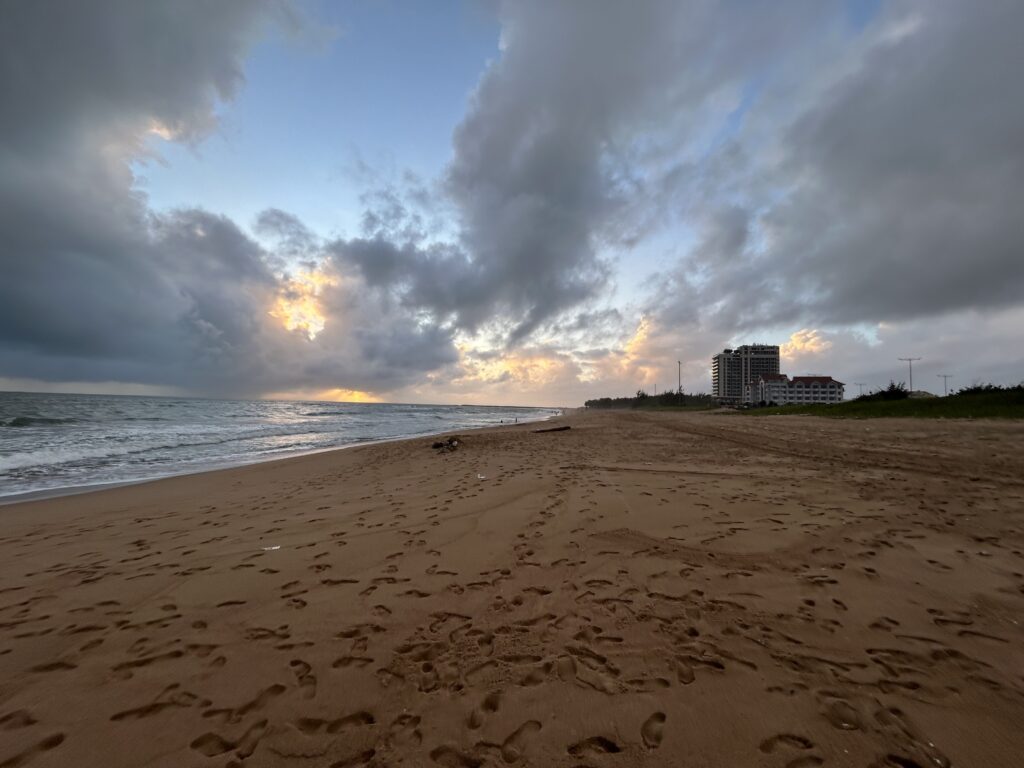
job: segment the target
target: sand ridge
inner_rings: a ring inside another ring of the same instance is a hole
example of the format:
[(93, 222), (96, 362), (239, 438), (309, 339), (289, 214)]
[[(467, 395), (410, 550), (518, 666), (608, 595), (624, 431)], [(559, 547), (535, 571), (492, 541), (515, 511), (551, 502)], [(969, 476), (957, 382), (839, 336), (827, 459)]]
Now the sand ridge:
[(1015, 764), (1024, 752), (1024, 533), (1024, 429), (1014, 423), (870, 421), (625, 412), (575, 414), (562, 420), (571, 431), (535, 435), (528, 425), (466, 434), (458, 451), (438, 454), (427, 439), (386, 444), (5, 507), (0, 542), (0, 768), (27, 766), (586, 766), (979, 766)]

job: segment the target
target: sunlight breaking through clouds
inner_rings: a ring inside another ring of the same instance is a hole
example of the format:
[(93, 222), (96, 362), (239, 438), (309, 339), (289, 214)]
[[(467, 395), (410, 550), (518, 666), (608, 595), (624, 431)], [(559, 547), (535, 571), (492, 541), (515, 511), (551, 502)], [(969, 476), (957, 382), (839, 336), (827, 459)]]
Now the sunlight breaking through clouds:
[(290, 331), (300, 330), (311, 342), (326, 327), (326, 318), (321, 308), (319, 298), (324, 287), (337, 285), (337, 278), (314, 271), (298, 272), (295, 277), (283, 282), (281, 292), (269, 314), (282, 322), (284, 328)]
[(803, 356), (820, 354), (832, 348), (833, 342), (827, 339), (822, 331), (815, 329), (801, 329), (791, 334), (790, 339), (780, 346), (780, 356), (785, 359), (792, 359)]

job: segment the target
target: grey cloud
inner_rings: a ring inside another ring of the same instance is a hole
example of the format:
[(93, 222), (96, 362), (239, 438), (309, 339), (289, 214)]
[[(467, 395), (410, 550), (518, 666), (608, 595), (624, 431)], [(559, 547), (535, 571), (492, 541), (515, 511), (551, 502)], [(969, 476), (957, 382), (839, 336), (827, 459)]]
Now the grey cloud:
[(5, 373), (54, 380), (118, 380), (186, 385), (202, 382), (217, 390), (229, 386), (231, 378), (244, 377), (250, 364), (254, 334), (261, 324), (274, 289), (273, 277), (262, 266), (260, 250), (229, 221), (200, 211), (180, 211), (153, 219), (149, 227), (130, 240), (109, 242), (102, 252), (87, 249), (32, 251), (32, 258), (5, 260), (4, 274), (11, 277), (0, 290), (0, 355)]
[(1024, 97), (1010, 85), (1024, 69), (1024, 52), (1016, 32), (1024, 23), (1024, 5), (1009, 0), (973, 4), (938, 2), (921, 7), (922, 25), (905, 39), (872, 52), (861, 70), (843, 82), (795, 125), (789, 140), (791, 154), (787, 171), (808, 179), (770, 222), (785, 249), (793, 253), (792, 270), (809, 274), (811, 282), (826, 289), (821, 298), (810, 303), (810, 311), (837, 322), (921, 316), (973, 306), (989, 307), (1019, 302), (1024, 288), (1024, 205), (1019, 195), (1024, 176)]
[(591, 334), (595, 332), (607, 333), (620, 331), (623, 325), (624, 319), (622, 313), (617, 309), (611, 308), (581, 312), (569, 318), (563, 323), (557, 324), (549, 330), (551, 334), (557, 336), (581, 333)]
[(455, 319), (462, 326), (467, 325), (459, 313), (465, 297), (472, 296), (486, 279), (479, 267), (457, 248), (444, 244), (421, 247), (410, 242), (400, 246), (387, 238), (340, 240), (328, 244), (327, 250), (339, 265), (356, 268), (370, 288), (380, 289), (385, 300), (394, 298), (397, 303), (411, 310), (428, 311), (439, 323)]
[[(241, 81), (241, 57), (255, 29), (276, 6), (257, 3), (53, 3), (5, 4), (0, 31), (0, 271), (0, 367), (6, 375), (86, 380), (180, 381), (187, 363), (217, 338), (220, 345), (237, 343), (248, 307), (241, 297), (254, 281), (267, 288), (259, 254), (231, 224), (197, 212), (152, 216), (134, 189), (130, 163), (140, 150), (143, 133), (156, 123), (193, 138), (212, 126), (215, 99), (230, 96)], [(200, 225), (209, 232), (201, 246), (194, 235)], [(154, 45), (153, 34), (159, 33), (162, 45)]]
[[(636, 318), (604, 306), (615, 276), (608, 257), (637, 247), (678, 219), (690, 223), (696, 242), (676, 270), (651, 281), (646, 306), (662, 332), (648, 343), (650, 359), (679, 360), (680, 349), (712, 349), (736, 334), (775, 323), (837, 324), (930, 316), (964, 308), (1019, 306), (1024, 284), (1024, 218), (1019, 193), (1024, 174), (1024, 101), (1013, 87), (1024, 62), (1015, 34), (1024, 21), (1024, 6), (1012, 0), (888, 5), (863, 42), (834, 36), (842, 12), (819, 2), (508, 3), (500, 8), (504, 48), (483, 75), (453, 136), (452, 158), (442, 178), (429, 183), (408, 174), (368, 192), (361, 237), (324, 241), (288, 212), (268, 208), (253, 223), (258, 243), (230, 220), (196, 209), (154, 213), (134, 187), (132, 168), (152, 127), (195, 143), (215, 126), (217, 105), (240, 90), (245, 53), (267, 24), (289, 24), (295, 17), (284, 2), (41, 2), (4, 4), (0, 30), (0, 376), (170, 384), (218, 393), (314, 386), (374, 389), (403, 386), (423, 373), (455, 365), (458, 333), (498, 332), (526, 350), (538, 340), (595, 359), (632, 331)], [(266, 312), (286, 287), (281, 274), (318, 265), (340, 277), (321, 297), (328, 324), (313, 343), (285, 331)], [(745, 103), (751, 126), (716, 135), (748, 84), (764, 77), (764, 90)], [(881, 29), (912, 12), (922, 21), (909, 35), (880, 34)]]
[[(781, 48), (792, 33), (783, 15), (732, 3), (723, 6), (674, 2), (514, 3), (502, 5), (503, 51), (483, 76), (453, 137), (454, 154), (445, 178), (445, 193), (454, 205), (459, 229), (458, 242), (440, 255), (416, 244), (416, 227), (404, 231), (385, 223), (407, 219), (408, 212), (394, 198), (367, 216), (365, 232), (374, 242), (338, 243), (335, 251), (361, 270), (378, 289), (390, 291), (405, 305), (422, 307), (472, 333), (498, 318), (515, 345), (558, 317), (598, 297), (609, 285), (612, 267), (601, 257), (601, 248), (635, 245), (654, 225), (648, 210), (639, 210), (635, 198), (664, 198), (679, 185), (680, 169), (650, 171), (658, 153), (635, 136), (653, 133), (660, 142), (679, 143), (674, 130), (686, 121), (680, 114), (734, 84), (758, 53)], [(815, 17), (814, 4), (799, 4), (809, 17)], [(646, 158), (646, 167), (631, 171), (640, 158)]]
[[(1014, 31), (1024, 24), (1024, 5), (1008, 0), (974, 4), (951, 2), (889, 6), (878, 22), (874, 41), (857, 51), (858, 61), (826, 88), (816, 85), (797, 97), (789, 129), (775, 125), (782, 138), (772, 163), (747, 162), (744, 175), (758, 194), (735, 206), (727, 195), (706, 203), (715, 213), (697, 218), (700, 240), (668, 280), (656, 303), (668, 318), (687, 312), (730, 335), (745, 329), (785, 323), (843, 324), (929, 317), (968, 308), (987, 309), (1018, 305), (1024, 292), (1024, 214), (1019, 191), (1024, 178), (1024, 99), (1010, 84), (1024, 68), (1024, 52)], [(779, 120), (778, 104), (766, 104), (763, 109)], [(685, 297), (686, 307), (666, 297), (677, 292)]]
[(257, 234), (273, 241), (277, 250), (288, 256), (308, 258), (316, 249), (318, 244), (318, 237), (294, 215), (276, 208), (270, 208), (263, 211), (258, 215), (254, 224), (254, 229)]
[(457, 361), (458, 356), (453, 343), (451, 331), (434, 325), (414, 326), (409, 324), (371, 328), (365, 327), (357, 331), (356, 335), (364, 358), (369, 361), (383, 363), (387, 369), (397, 371), (429, 371)]
[(271, 14), (283, 21), (291, 15), (286, 4), (275, 0), (225, 0), (213, 3), (191, 0), (179, 2), (135, 2), (131, 0), (98, 0), (86, 3), (40, 0), (33, 2), (4, 4), (0, 36), (0, 93), (10, 107), (0, 111), (0, 133), (6, 143), (26, 148), (53, 149), (52, 141), (87, 136), (97, 128), (105, 132), (155, 120), (169, 129), (195, 138), (213, 126), (215, 101), (232, 98), (243, 79), (240, 55)]
[(253, 228), (270, 246), (257, 244), (231, 220), (196, 208), (154, 213), (135, 189), (131, 163), (141, 156), (145, 132), (154, 127), (195, 142), (215, 125), (217, 103), (232, 97), (243, 82), (242, 63), (250, 45), (270, 24), (291, 28), (297, 17), (286, 2), (238, 0), (219, 2), (135, 2), (131, 0), (66, 3), (5, 3), (0, 21), (0, 339), (0, 376), (55, 381), (114, 381), (169, 385), (207, 394), (252, 394), (298, 387), (375, 388), (398, 385), (453, 359), (451, 335), (403, 311), (388, 314), (380, 302), (344, 287), (324, 299), (330, 325), (343, 327), (309, 342), (267, 314), (287, 288), (277, 273), (318, 262), (322, 243), (295, 216), (273, 208), (261, 213)]
[(480, 82), (469, 112), (454, 134), (455, 157), (448, 173), (448, 187), (462, 214), (463, 241), (489, 280), (462, 309), (471, 324), (479, 323), (496, 303), (516, 320), (511, 340), (521, 340), (549, 318), (598, 294), (608, 281), (609, 269), (597, 256), (597, 235), (603, 218), (611, 213), (615, 202), (608, 196), (602, 162), (606, 147), (665, 84), (674, 59), (670, 27), (677, 18), (668, 5), (604, 3), (599, 8), (566, 4), (517, 3), (504, 6), (505, 51)]

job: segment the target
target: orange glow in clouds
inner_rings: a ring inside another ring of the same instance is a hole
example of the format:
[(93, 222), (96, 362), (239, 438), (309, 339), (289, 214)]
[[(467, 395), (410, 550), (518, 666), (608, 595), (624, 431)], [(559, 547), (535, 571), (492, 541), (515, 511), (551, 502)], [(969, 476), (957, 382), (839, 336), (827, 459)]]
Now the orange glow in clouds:
[(476, 358), (467, 346), (463, 345), (460, 349), (464, 374), (460, 380), (468, 382), (477, 382), (482, 384), (514, 381), (519, 387), (537, 387), (550, 383), (556, 379), (565, 366), (565, 361), (552, 356), (540, 353), (507, 353), (495, 358)]
[(372, 403), (381, 402), (380, 398), (373, 394), (365, 391), (337, 388), (325, 390), (317, 394), (314, 399), (319, 400), (354, 403)]
[(832, 342), (827, 339), (821, 331), (814, 329), (803, 329), (791, 334), (789, 341), (780, 346), (780, 354), (782, 358), (791, 359), (801, 356), (819, 354), (828, 350), (832, 347)]
[(655, 376), (656, 368), (647, 363), (647, 349), (653, 329), (651, 321), (644, 315), (640, 320), (632, 337), (625, 343), (622, 354), (609, 361), (610, 366), (606, 364), (600, 372), (601, 376), (609, 376), (624, 377), (644, 383), (650, 380)]
[(326, 321), (319, 304), (319, 298), (323, 287), (337, 284), (337, 279), (317, 272), (301, 272), (285, 283), (269, 315), (281, 321), (285, 329), (292, 331), (297, 330), (303, 332), (311, 342), (325, 327)]
[(369, 392), (342, 388), (333, 388), (319, 391), (305, 390), (298, 390), (268, 393), (263, 397), (270, 400), (307, 401), (326, 401), (348, 403), (371, 403), (382, 402), (381, 398)]

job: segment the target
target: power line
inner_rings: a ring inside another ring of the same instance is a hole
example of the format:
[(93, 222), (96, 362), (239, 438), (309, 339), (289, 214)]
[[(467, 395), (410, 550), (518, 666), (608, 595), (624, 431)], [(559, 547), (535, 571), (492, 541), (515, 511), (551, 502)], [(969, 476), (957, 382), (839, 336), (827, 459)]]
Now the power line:
[(863, 387), (868, 385), (865, 383), (855, 382), (854, 385), (859, 387), (859, 396), (863, 396)]
[(937, 377), (943, 378), (944, 382), (944, 396), (948, 396), (948, 379), (954, 376), (950, 374), (937, 374), (936, 373)]
[(915, 361), (918, 361), (924, 359), (920, 357), (910, 357), (906, 358), (898, 358), (898, 360), (908, 362), (909, 372), (909, 392), (913, 393), (912, 363)]

